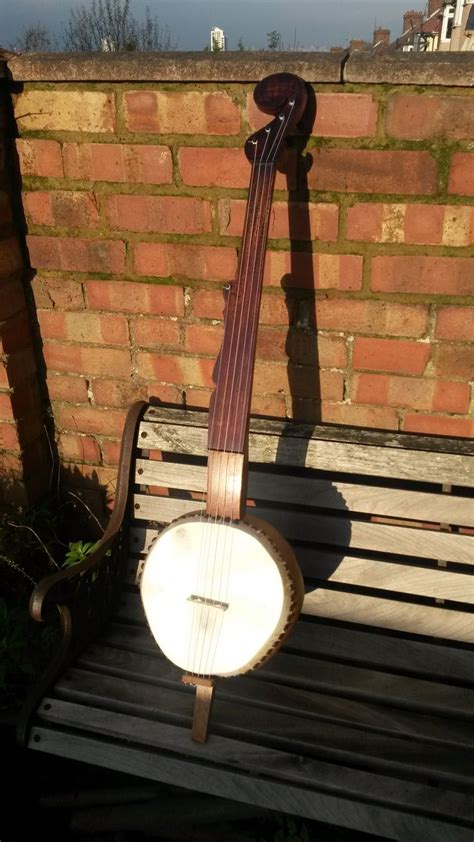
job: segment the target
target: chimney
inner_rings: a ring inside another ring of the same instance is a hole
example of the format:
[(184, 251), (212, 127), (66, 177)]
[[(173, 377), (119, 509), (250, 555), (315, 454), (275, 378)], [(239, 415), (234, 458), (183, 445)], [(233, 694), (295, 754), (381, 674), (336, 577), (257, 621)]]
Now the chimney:
[(377, 44), (381, 45), (388, 46), (390, 42), (390, 30), (382, 27), (378, 27), (378, 28), (374, 30), (373, 39), (373, 47)]
[(410, 10), (405, 12), (403, 19), (403, 31), (404, 33), (411, 30), (420, 30), (423, 22), (424, 17), (424, 13), (421, 11)]
[(427, 16), (430, 17), (441, 8), (443, 4), (442, 0), (428, 0)]

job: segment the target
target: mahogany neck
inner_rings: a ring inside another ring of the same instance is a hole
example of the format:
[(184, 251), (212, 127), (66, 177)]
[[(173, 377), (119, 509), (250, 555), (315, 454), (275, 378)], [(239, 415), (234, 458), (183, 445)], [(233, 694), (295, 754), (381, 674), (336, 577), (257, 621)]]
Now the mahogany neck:
[(208, 449), (221, 452), (244, 454), (246, 450), (261, 295), (267, 239), (276, 169), (276, 163), (255, 163), (252, 169), (241, 250), (239, 257), (236, 279), (231, 287), (227, 303), (223, 342), (217, 365), (218, 374), (216, 388), (211, 402), (208, 441)]

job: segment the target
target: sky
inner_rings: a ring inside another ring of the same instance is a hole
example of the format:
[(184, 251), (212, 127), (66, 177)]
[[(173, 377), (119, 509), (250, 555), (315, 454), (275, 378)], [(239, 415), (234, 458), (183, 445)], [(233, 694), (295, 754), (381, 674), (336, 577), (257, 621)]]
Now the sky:
[[(240, 37), (247, 48), (265, 48), (267, 41), (266, 34), (274, 29), (281, 33), (284, 46), (312, 49), (323, 49), (333, 45), (346, 46), (351, 37), (372, 40), (374, 24), (390, 28), (393, 39), (401, 33), (403, 13), (408, 8), (423, 9), (426, 0), (334, 0), (239, 0), (132, 0), (132, 12), (137, 19), (142, 18), (146, 5), (162, 24), (169, 27), (178, 50), (202, 50), (208, 42), (210, 27), (217, 26), (223, 28), (228, 39), (228, 50), (236, 49)], [(0, 0), (0, 47), (9, 47), (28, 24), (40, 22), (58, 36), (72, 6), (89, 5), (91, 0)]]

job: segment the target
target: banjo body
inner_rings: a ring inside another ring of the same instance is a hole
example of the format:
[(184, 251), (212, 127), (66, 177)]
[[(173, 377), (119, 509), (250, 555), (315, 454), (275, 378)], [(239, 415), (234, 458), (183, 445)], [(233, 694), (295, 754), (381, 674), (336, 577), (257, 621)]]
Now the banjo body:
[(300, 612), (303, 596), (303, 582), (299, 568), (289, 545), (268, 523), (246, 515), (240, 522), (221, 521), (201, 512), (195, 512), (178, 519), (164, 529), (150, 551), (141, 580), (141, 594), (149, 625), (164, 654), (174, 663), (186, 672), (193, 675), (225, 677), (240, 674), (259, 666), (272, 655), (290, 631)]

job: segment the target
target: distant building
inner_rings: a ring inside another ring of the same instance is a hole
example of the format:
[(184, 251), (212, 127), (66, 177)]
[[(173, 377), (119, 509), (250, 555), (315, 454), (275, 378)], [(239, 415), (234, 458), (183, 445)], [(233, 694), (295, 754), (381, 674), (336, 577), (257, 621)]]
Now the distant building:
[(442, 23), (438, 50), (443, 51), (474, 51), (474, 0), (454, 0), (454, 2), (445, 2), (444, 3)]
[(390, 42), (390, 30), (386, 28), (382, 27), (378, 27), (374, 30), (373, 37), (373, 48), (378, 50), (383, 49), (389, 46)]
[(214, 27), (210, 33), (210, 47), (211, 51), (226, 51), (226, 37), (224, 31), (218, 27)]
[(409, 11), (404, 14), (403, 32), (392, 47), (404, 51), (426, 52), (439, 51), (474, 51), (474, 0), (428, 0), (426, 18), (423, 12)]

